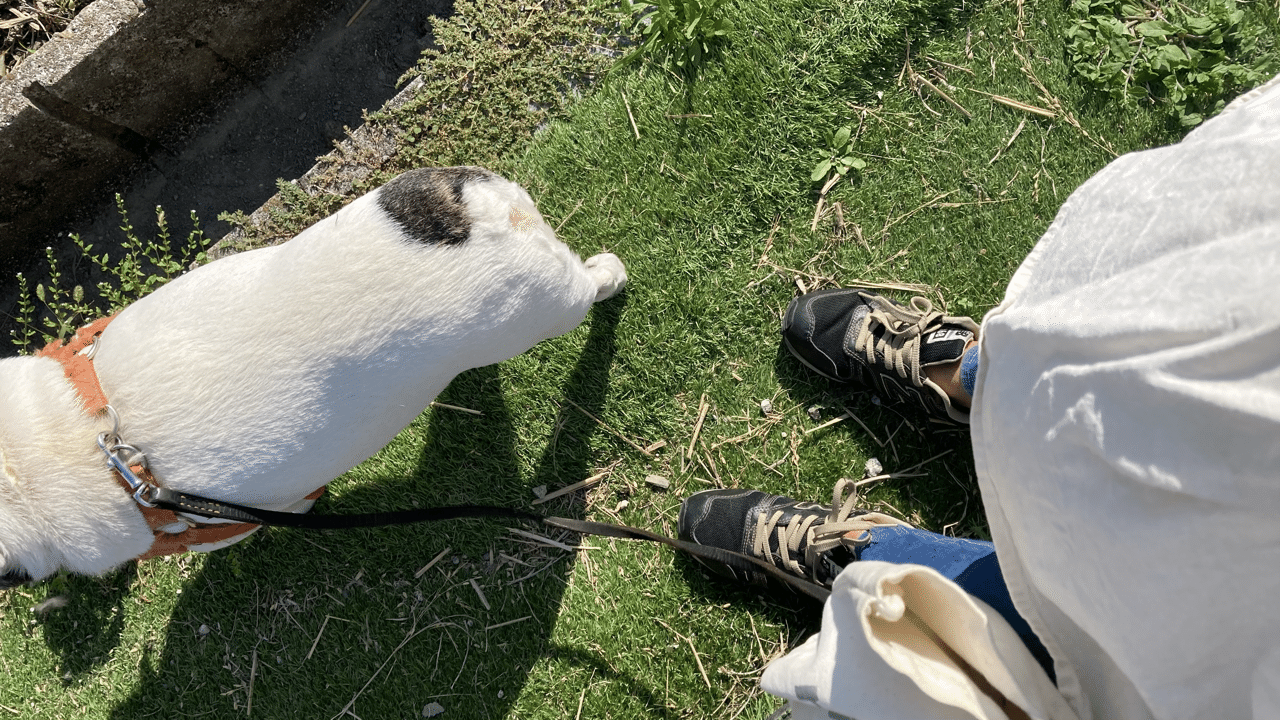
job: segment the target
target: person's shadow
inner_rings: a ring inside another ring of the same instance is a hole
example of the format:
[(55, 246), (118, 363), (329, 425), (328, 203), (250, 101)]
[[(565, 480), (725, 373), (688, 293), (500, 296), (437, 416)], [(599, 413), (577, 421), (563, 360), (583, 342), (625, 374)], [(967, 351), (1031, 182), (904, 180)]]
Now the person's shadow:
[[(434, 702), (455, 718), (505, 715), (539, 659), (549, 655), (586, 673), (609, 674), (656, 717), (668, 712), (644, 679), (620, 676), (587, 653), (554, 644), (550, 638), (572, 567), (571, 553), (512, 543), (502, 521), (469, 519), (426, 525), (339, 531), (267, 530), (232, 548), (211, 554), (203, 566), (174, 587), (160, 586), (145, 566), (132, 564), (105, 579), (65, 577), (56, 581), (69, 606), (51, 612), (38, 632), (60, 658), (64, 684), (85, 683), (115, 652), (140, 653), (137, 688), (109, 714), (116, 719), (185, 715), (329, 718), (348, 712), (362, 717), (418, 717)], [(596, 416), (602, 414), (625, 295), (593, 308), (586, 345), (554, 401), (561, 406), (553, 425), (555, 437), (533, 467), (522, 470), (516, 443), (527, 436), (514, 425), (498, 365), (461, 374), (437, 401), (483, 412), (481, 416), (442, 408), (413, 423), (426, 440), (392, 444), (365, 466), (388, 476), (375, 481), (340, 480), (312, 512), (336, 513), (455, 504), (489, 504), (523, 507), (534, 485), (560, 486), (585, 478), (594, 464), (587, 440), (599, 428), (562, 397)], [(131, 613), (124, 606), (180, 594), (164, 625), (144, 635), (141, 649), (120, 648)], [(573, 545), (578, 538), (524, 523), (520, 528)], [(148, 562), (188, 563), (181, 558)]]

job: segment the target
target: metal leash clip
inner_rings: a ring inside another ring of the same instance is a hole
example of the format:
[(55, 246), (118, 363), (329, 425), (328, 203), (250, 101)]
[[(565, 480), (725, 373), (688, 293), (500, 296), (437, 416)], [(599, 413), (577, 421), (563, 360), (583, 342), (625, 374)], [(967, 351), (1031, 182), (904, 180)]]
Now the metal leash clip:
[(150, 500), (156, 490), (156, 486), (141, 479), (130, 469), (130, 465), (137, 465), (148, 469), (146, 454), (134, 446), (121, 442), (118, 434), (119, 426), (118, 414), (109, 404), (105, 408), (111, 417), (113, 424), (113, 431), (100, 433), (97, 439), (97, 443), (106, 456), (108, 466), (117, 472), (130, 488), (134, 500), (141, 505), (149, 508), (156, 507)]

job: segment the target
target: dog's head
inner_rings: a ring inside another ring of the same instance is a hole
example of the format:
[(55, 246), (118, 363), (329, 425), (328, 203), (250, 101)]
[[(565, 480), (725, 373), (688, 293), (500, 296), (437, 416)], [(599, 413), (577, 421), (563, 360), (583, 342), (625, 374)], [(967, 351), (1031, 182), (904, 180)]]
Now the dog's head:
[(155, 539), (131, 496), (115, 482), (95, 441), (101, 422), (85, 414), (59, 363), (46, 357), (18, 357), (0, 360), (0, 589), (44, 578), (64, 569), (81, 574), (100, 574), (145, 552)]
[(154, 537), (131, 497), (98, 467), (87, 464), (81, 476), (59, 473), (42, 476), (35, 480), (15, 466), (8, 448), (0, 448), (0, 524), (0, 590), (43, 579), (64, 570), (79, 574), (98, 575), (139, 556), (149, 548)]

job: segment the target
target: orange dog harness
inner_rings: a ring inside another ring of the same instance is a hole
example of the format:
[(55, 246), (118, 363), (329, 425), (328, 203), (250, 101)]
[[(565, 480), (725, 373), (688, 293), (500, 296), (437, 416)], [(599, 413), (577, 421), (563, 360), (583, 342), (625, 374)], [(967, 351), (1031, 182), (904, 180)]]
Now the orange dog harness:
[[(248, 523), (200, 523), (178, 515), (174, 511), (138, 504), (139, 508), (156, 538), (149, 550), (139, 556), (139, 560), (185, 552), (192, 546), (218, 543), (255, 530), (259, 525)], [(101, 415), (108, 404), (92, 364), (92, 356), (88, 351), (115, 316), (99, 319), (82, 328), (65, 344), (55, 340), (36, 353), (36, 356), (52, 358), (62, 364), (66, 376), (83, 400), (85, 412), (91, 415)], [(140, 478), (152, 484), (158, 484), (145, 466), (137, 465), (129, 468)], [(120, 485), (132, 494), (129, 484), (118, 472), (112, 470)], [(317, 499), (325, 490), (324, 485), (305, 499)]]

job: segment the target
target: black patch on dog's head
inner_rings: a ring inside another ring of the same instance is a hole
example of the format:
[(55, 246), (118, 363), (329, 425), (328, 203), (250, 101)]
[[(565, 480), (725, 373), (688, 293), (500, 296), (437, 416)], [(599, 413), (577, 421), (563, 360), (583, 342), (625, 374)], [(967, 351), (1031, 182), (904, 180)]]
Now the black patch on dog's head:
[(427, 168), (405, 172), (382, 187), (378, 200), (380, 207), (399, 224), (405, 233), (414, 240), (426, 244), (457, 244), (466, 240), (470, 233), (470, 223), (463, 198), (463, 189), (467, 183), (496, 177), (487, 170), (477, 167), (452, 167), (448, 168)]
[(31, 582), (32, 578), (25, 570), (17, 569), (6, 569), (4, 573), (0, 575), (0, 590), (11, 588)]

